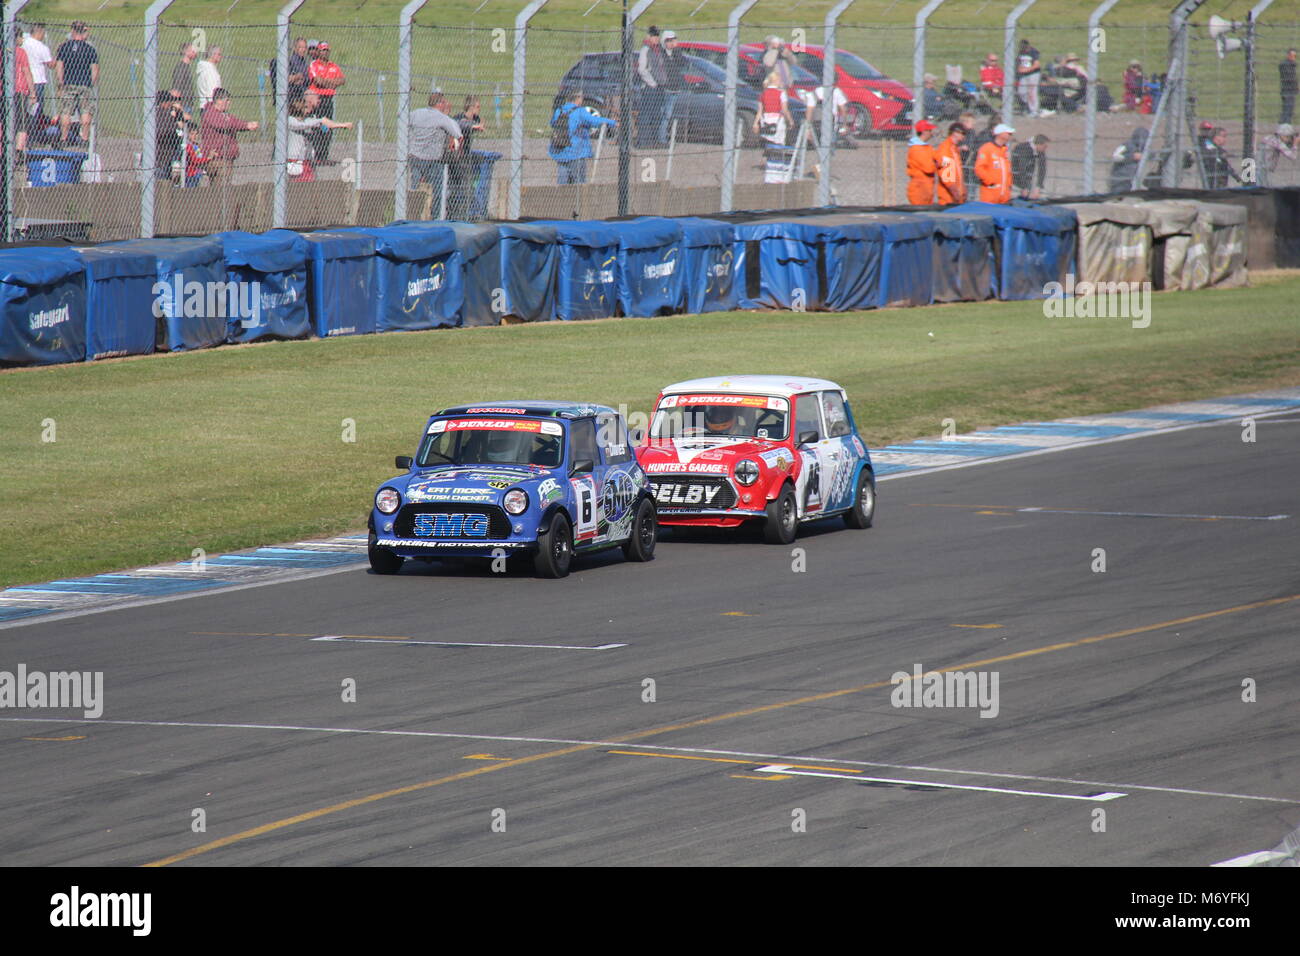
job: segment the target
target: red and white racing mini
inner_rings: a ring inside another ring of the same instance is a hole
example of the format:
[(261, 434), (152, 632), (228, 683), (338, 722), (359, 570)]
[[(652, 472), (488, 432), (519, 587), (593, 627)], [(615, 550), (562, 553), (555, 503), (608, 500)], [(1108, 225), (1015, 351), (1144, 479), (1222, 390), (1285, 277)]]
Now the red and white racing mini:
[(690, 380), (669, 386), (661, 392), (645, 443), (635, 452), (652, 485), (660, 525), (735, 527), (747, 520), (762, 519), (767, 541), (787, 544), (795, 539), (798, 523), (841, 514), (851, 528), (870, 528), (875, 508), (874, 473), (866, 445), (859, 436), (844, 390), (828, 380), (791, 376), (743, 375)]

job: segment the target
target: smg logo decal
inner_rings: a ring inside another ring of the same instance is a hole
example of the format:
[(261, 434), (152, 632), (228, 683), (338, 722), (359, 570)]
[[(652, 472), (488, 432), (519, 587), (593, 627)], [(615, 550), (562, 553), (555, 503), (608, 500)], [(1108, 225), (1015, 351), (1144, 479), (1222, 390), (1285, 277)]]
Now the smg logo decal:
[(628, 473), (623, 470), (610, 475), (604, 483), (601, 496), (602, 511), (606, 521), (612, 524), (620, 520), (630, 509), (636, 497), (637, 489)]
[(654, 482), (653, 484), (656, 500), (662, 504), (691, 505), (710, 505), (721, 490), (721, 486), (686, 483)]
[(415, 516), (413, 531), (417, 537), (486, 537), (488, 530), (488, 516), (484, 514), (451, 514), (420, 514)]

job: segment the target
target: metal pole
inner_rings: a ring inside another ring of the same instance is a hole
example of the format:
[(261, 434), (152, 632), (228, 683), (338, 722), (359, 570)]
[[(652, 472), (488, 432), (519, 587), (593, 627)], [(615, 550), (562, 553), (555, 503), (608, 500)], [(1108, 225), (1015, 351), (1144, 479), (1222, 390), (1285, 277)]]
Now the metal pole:
[(629, 10), (627, 0), (623, 0), (623, 11), (621, 45), (621, 57), (622, 61), (620, 95), (620, 113), (618, 131), (618, 215), (625, 216), (629, 214), (630, 194), (631, 139), (631, 92), (633, 87), (632, 50), (635, 42), (632, 33), (636, 22), (655, 0), (639, 0)]
[[(1165, 167), (1162, 179), (1164, 186), (1177, 186), (1182, 173), (1182, 129), (1187, 116), (1187, 85), (1186, 78), (1191, 73), (1190, 50), (1188, 40), (1187, 22), (1191, 15), (1204, 4), (1205, 0), (1181, 0), (1170, 14), (1169, 26), (1170, 36), (1169, 48), (1170, 74), (1174, 73), (1171, 65), (1177, 60), (1182, 66), (1179, 76), (1180, 82), (1176, 90), (1175, 116), (1171, 121), (1169, 138), (1171, 143), (1170, 159)], [(1161, 98), (1162, 106), (1168, 93), (1163, 93)]]
[[(1271, 5), (1274, 0), (1260, 0), (1248, 13), (1247, 26), (1248, 35), (1245, 46), (1246, 60), (1244, 119), (1242, 157), (1255, 160), (1256, 99), (1255, 94), (1255, 44), (1256, 34), (1255, 25), (1259, 18)], [(1257, 174), (1256, 183), (1260, 180)]]
[(923, 88), (926, 35), (929, 16), (946, 0), (930, 0), (916, 15), (914, 26), (913, 83), (913, 100), (912, 121), (917, 123), (924, 117)]
[(731, 212), (738, 157), (736, 118), (737, 99), (739, 28), (741, 19), (759, 0), (742, 0), (728, 15), (728, 47), (726, 55), (726, 76), (724, 92), (723, 149), (723, 167), (721, 185), (720, 210), (724, 212)]
[(526, 62), (527, 26), (532, 17), (546, 4), (547, 0), (531, 0), (515, 19), (515, 36), (513, 72), (510, 174), (508, 208), (508, 219), (517, 220), (521, 213), (525, 108), (525, 98), (527, 79)]
[(4, 178), (3, 234), (5, 241), (12, 241), (16, 231), (14, 209), (14, 182), (16, 178), (15, 159), (15, 147), (16, 131), (13, 110), (16, 85), (16, 55), (14, 29), (17, 16), (30, 0), (11, 0), (4, 5), (3, 26), (4, 75), (0, 80), (0, 94), (3, 98), (4, 137), (3, 150), (3, 167), (0, 171)]
[[(1175, 84), (1181, 85), (1182, 60), (1175, 56), (1167, 73), (1163, 91), (1152, 124), (1152, 128), (1136, 170), (1131, 188), (1135, 190), (1142, 188), (1151, 155), (1156, 148), (1156, 139), (1164, 119), (1171, 111), (1176, 112), (1177, 106), (1170, 108), (1170, 100), (1174, 99), (1173, 90)], [(1181, 165), (1181, 159), (1174, 153), (1166, 167), (1166, 175), (1168, 165)], [(1176, 118), (1170, 122), (1178, 123)]]
[(290, 48), (290, 18), (307, 0), (290, 0), (280, 10), (277, 16), (276, 74), (276, 89), (280, 92), (275, 101), (276, 125), (273, 153), (273, 195), (272, 228), (284, 228), (286, 223), (288, 117), (288, 63)]
[(1088, 194), (1094, 193), (1094, 171), (1096, 128), (1097, 96), (1099, 69), (1097, 42), (1102, 19), (1120, 0), (1104, 0), (1093, 11), (1088, 21), (1087, 71), (1088, 75), (1086, 95), (1084, 144), (1083, 193)]
[(1018, 22), (1022, 16), (1038, 0), (1023, 0), (1009, 13), (1005, 21), (1004, 32), (1004, 80), (1002, 114), (1002, 122), (1009, 126), (1013, 126), (1015, 93), (1018, 83), (1018, 77), (1015, 71), (1016, 57), (1015, 33)]
[(394, 203), (394, 220), (403, 220), (407, 218), (409, 143), (409, 127), (411, 80), (412, 26), (416, 13), (426, 4), (428, 0), (412, 0), (402, 8), (399, 17), (399, 32), (397, 98), (396, 161)]
[[(818, 194), (818, 204), (824, 206), (830, 205), (832, 196), (831, 167), (836, 126), (835, 107), (835, 85), (836, 75), (835, 60), (837, 45), (836, 33), (837, 21), (842, 14), (855, 0), (842, 0), (826, 14), (824, 25), (823, 70), (822, 84), (824, 95), (822, 107), (821, 140), (818, 145), (820, 172)], [(932, 0), (936, 5), (944, 0)]]
[(158, 47), (158, 22), (163, 12), (172, 4), (173, 0), (155, 0), (146, 10), (144, 27), (145, 37), (144, 81), (143, 96), (144, 117), (142, 150), (144, 173), (142, 188), (140, 228), (140, 238), (153, 238), (155, 225), (155, 202), (157, 151), (156, 134), (157, 117), (155, 106), (157, 87)]

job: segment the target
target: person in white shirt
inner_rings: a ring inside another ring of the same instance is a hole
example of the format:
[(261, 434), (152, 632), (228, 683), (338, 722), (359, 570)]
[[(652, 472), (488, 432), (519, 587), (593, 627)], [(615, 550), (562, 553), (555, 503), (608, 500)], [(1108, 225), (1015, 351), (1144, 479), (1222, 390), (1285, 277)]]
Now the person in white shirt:
[(200, 62), (197, 67), (195, 88), (200, 110), (204, 108), (211, 102), (213, 94), (217, 89), (222, 88), (221, 77), (217, 67), (222, 58), (222, 47), (215, 46), (210, 49), (207, 59)]
[(46, 29), (43, 23), (33, 24), (21, 44), (27, 55), (37, 99), (38, 108), (43, 111), (44, 97), (48, 76), (47, 65), (53, 61), (52, 54), (45, 43)]

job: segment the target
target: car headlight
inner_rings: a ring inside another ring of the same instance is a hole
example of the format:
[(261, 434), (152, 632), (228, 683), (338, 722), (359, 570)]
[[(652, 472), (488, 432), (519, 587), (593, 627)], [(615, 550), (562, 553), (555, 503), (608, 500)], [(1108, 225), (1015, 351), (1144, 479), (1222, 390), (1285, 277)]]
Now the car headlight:
[(517, 515), (525, 511), (528, 505), (528, 496), (523, 490), (516, 488), (506, 492), (503, 501), (503, 505), (508, 514)]
[(735, 468), (735, 475), (738, 481), (743, 485), (748, 486), (753, 484), (759, 477), (759, 468), (756, 462), (750, 459), (744, 459), (737, 464)]
[(394, 513), (399, 507), (401, 500), (399, 493), (395, 489), (386, 487), (378, 492), (375, 499), (375, 506), (381, 513), (388, 514)]

